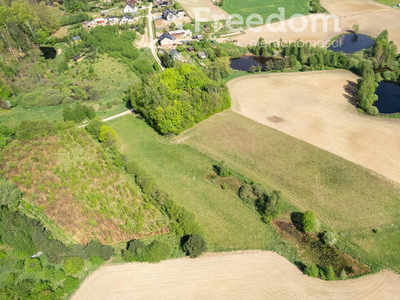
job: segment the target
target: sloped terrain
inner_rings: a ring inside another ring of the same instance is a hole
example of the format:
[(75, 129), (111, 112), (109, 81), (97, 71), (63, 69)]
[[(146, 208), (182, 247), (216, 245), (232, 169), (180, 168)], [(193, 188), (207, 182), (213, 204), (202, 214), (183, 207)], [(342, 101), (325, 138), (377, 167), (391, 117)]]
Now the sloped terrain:
[(114, 165), (109, 154), (82, 129), (71, 128), (64, 130), (59, 130), (57, 134), (36, 140), (16, 140), (2, 150), (2, 172), (4, 177), (13, 181), (24, 193), (24, 200), (23, 204), (27, 210), (42, 212), (62, 228), (78, 242), (87, 242), (92, 238), (97, 238), (101, 241), (109, 243), (136, 238), (167, 230), (167, 221), (156, 207), (146, 202), (133, 178), (128, 176), (124, 171)]

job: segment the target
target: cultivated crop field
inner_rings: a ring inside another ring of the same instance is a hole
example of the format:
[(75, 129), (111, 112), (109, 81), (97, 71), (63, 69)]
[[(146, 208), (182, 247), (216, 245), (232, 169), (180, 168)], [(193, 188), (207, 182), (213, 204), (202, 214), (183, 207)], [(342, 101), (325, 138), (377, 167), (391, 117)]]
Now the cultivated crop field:
[[(400, 258), (398, 254), (400, 250), (399, 238), (400, 216), (398, 212), (398, 204), (400, 200), (400, 190), (398, 185), (357, 165), (307, 143), (230, 111), (226, 111), (200, 124), (180, 137), (181, 142), (218, 160), (225, 160), (230, 167), (255, 180), (282, 191), (284, 199), (303, 211), (311, 208), (322, 221), (336, 231), (346, 244), (347, 252), (357, 258), (377, 261), (400, 272)], [(264, 96), (269, 92), (263, 91)]]
[(96, 299), (186, 299), (350, 299), (394, 299), (400, 292), (400, 276), (388, 271), (348, 281), (339, 281), (327, 282), (303, 275), (294, 265), (276, 253), (259, 251), (249, 251), (251, 252), (211, 253), (207, 254), (195, 260), (185, 258), (164, 261), (158, 264), (142, 264), (136, 263), (105, 267), (92, 274), (72, 297), (73, 300)]
[(258, 122), (286, 133), (363, 166), (395, 181), (400, 184), (400, 160), (396, 158), (400, 150), (399, 121), (394, 119), (376, 118), (361, 114), (350, 102), (356, 87), (357, 76), (347, 71), (317, 71), (317, 72), (282, 74), (275, 74), (237, 78), (228, 83), (233, 102), (232, 110)]
[(246, 1), (236, 0), (226, 0), (222, 8), (230, 14), (239, 14), (245, 19), (249, 16), (253, 14), (257, 14), (262, 16), (265, 22), (269, 15), (279, 13), (278, 8), (285, 8), (285, 18), (289, 18), (291, 16), (295, 14), (309, 14), (309, 8), (307, 0), (274, 0), (270, 1), (260, 0), (250, 0)]

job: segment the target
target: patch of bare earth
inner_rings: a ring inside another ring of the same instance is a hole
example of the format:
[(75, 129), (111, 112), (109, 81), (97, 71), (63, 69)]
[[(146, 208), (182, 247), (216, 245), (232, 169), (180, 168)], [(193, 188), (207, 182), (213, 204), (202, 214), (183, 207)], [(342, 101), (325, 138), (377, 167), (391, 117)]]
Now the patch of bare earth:
[[(233, 80), (228, 83), (233, 102), (232, 109), (236, 112), (261, 123), (307, 142), (367, 168), (392, 180), (400, 183), (400, 160), (398, 154), (400, 150), (399, 120), (362, 115), (352, 103), (353, 99), (351, 92), (357, 80), (356, 76), (349, 71), (322, 71), (302, 73), (292, 73), (268, 74), (242, 77)], [(276, 123), (277, 117), (286, 121)]]
[(374, 299), (396, 299), (400, 292), (400, 276), (390, 271), (384, 271), (380, 273), (346, 281), (333, 281), (327, 282), (304, 275), (292, 264), (284, 258), (276, 253), (264, 251), (244, 251), (246, 252), (210, 253), (196, 259), (185, 258), (168, 260), (157, 264), (141, 263), (134, 263), (103, 267), (88, 277), (72, 297), (73, 300), (142, 299), (269, 299)]

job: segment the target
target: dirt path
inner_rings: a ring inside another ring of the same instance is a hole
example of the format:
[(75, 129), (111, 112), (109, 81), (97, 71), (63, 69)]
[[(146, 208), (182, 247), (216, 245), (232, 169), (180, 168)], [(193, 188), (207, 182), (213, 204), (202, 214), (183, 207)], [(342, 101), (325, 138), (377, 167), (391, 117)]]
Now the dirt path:
[[(319, 19), (316, 23), (316, 31), (310, 25), (304, 30), (296, 32), (289, 27), (289, 21), (285, 21), (272, 24), (269, 30), (263, 26), (261, 31), (255, 32), (247, 30), (245, 34), (235, 38), (240, 45), (256, 44), (259, 38), (262, 37), (268, 41), (278, 41), (282, 38), (283, 41), (290, 41), (294, 42), (299, 39), (305, 41), (316, 41), (327, 42), (337, 35), (351, 29), (354, 24), (360, 25), (360, 33), (367, 34), (375, 37), (386, 28), (389, 32), (389, 38), (395, 42), (400, 49), (400, 10), (369, 0), (322, 0), (321, 3), (330, 13), (338, 16), (340, 31), (336, 32), (334, 25), (334, 20), (325, 14), (309, 15), (303, 19), (312, 25), (312, 18)], [(303, 22), (301, 18), (296, 18), (293, 22), (294, 28), (301, 28)], [(283, 24), (288, 30), (284, 32), (273, 32), (273, 30), (282, 26)], [(323, 20), (326, 20), (328, 30), (323, 30)], [(219, 41), (225, 40), (221, 38)]]
[(157, 264), (135, 263), (104, 267), (97, 271), (87, 278), (78, 291), (72, 296), (72, 300), (101, 299), (121, 300), (126, 299), (233, 299), (359, 299), (396, 299), (400, 292), (400, 277), (395, 273), (387, 271), (352, 280), (327, 282), (304, 275), (293, 265), (283, 257), (273, 252), (261, 251), (245, 251), (247, 252), (212, 253), (197, 259), (191, 259), (185, 258), (168, 260)]
[(354, 74), (346, 71), (318, 71), (320, 72), (267, 74), (243, 77), (232, 80), (228, 83), (233, 103), (232, 110), (256, 121), (312, 144), (376, 172), (400, 184), (400, 161), (398, 153), (400, 153), (400, 120), (369, 116), (359, 113), (355, 107), (349, 103), (348, 95), (345, 90), (350, 82), (355, 82), (357, 78)]
[(155, 42), (156, 44), (156, 42), (153, 36), (154, 36), (153, 31), (153, 16), (152, 11), (153, 3), (150, 3), (149, 8), (148, 17), (147, 15), (148, 23), (148, 32), (149, 36), (148, 41), (148, 46), (150, 49), (152, 53), (154, 58), (159, 65), (161, 69), (161, 70), (165, 70), (164, 66), (163, 66), (161, 61), (158, 56), (156, 50)]

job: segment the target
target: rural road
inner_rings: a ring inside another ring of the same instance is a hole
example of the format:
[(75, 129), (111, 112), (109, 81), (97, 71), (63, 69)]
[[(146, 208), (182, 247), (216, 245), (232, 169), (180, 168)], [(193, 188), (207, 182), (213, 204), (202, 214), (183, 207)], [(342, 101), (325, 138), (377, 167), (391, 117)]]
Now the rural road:
[(155, 41), (153, 37), (153, 25), (152, 27), (153, 18), (152, 11), (153, 3), (150, 3), (148, 17), (147, 15), (148, 23), (149, 42), (148, 46), (150, 49), (155, 59), (159, 65), (162, 70), (166, 70), (165, 69), (160, 60), (156, 52)]
[(296, 267), (283, 257), (273, 252), (263, 251), (242, 251), (244, 252), (210, 253), (196, 259), (183, 258), (167, 260), (156, 264), (144, 263), (131, 263), (102, 267), (87, 278), (71, 299), (76, 300), (91, 300), (172, 299), (231, 299), (342, 299), (360, 299), (367, 300), (383, 299), (388, 300), (397, 298), (400, 293), (400, 276), (390, 271), (384, 271), (377, 274), (364, 276), (360, 278), (343, 281), (324, 281), (304, 275)]
[[(127, 110), (127, 111), (120, 113), (116, 115), (114, 115), (110, 117), (105, 118), (100, 121), (105, 122), (106, 122), (123, 116), (134, 113), (134, 111), (132, 110)], [(88, 123), (84, 123), (84, 124), (78, 126), (79, 128), (83, 128), (87, 126)]]

